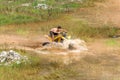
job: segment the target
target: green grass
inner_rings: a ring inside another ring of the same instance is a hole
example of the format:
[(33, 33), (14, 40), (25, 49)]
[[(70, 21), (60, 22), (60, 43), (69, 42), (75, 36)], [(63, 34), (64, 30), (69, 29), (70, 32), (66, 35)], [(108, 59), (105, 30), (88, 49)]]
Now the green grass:
[[(117, 29), (119, 28), (112, 27), (108, 25), (105, 25), (104, 27), (104, 25), (100, 27), (90, 27), (92, 26), (85, 24), (87, 23), (79, 22), (78, 24), (74, 23), (74, 25), (67, 27), (66, 28), (68, 29), (72, 36), (75, 35), (77, 36), (75, 37), (91, 37), (92, 39), (92, 37), (96, 38), (94, 37), (99, 38), (101, 37), (106, 38), (110, 36), (116, 35), (119, 30)], [(72, 27), (73, 26), (75, 27)]]
[[(105, 26), (104, 24), (99, 27), (95, 26), (95, 27), (90, 25), (85, 21), (81, 20), (77, 21), (73, 20), (75, 18), (73, 17), (72, 17), (69, 15), (66, 16), (65, 14), (65, 17), (63, 17), (60, 19), (50, 21), (41, 23), (30, 23), (20, 24), (12, 26), (12, 24), (10, 27), (8, 26), (9, 27), (5, 26), (7, 27), (1, 26), (0, 29), (0, 34), (12, 34), (16, 35), (15, 34), (24, 36), (27, 35), (28, 35), (28, 36), (32, 34), (38, 35), (42, 34), (40, 35), (48, 34), (50, 29), (53, 27), (55, 27), (59, 25), (60, 25), (65, 29), (68, 31), (68, 35), (71, 35), (73, 39), (74, 38), (83, 38), (81, 39), (90, 38), (108, 38), (118, 34), (119, 32), (119, 28), (115, 27), (112, 25), (106, 24)], [(17, 19), (19, 19), (18, 17)], [(21, 17), (20, 18), (21, 20)]]
[(21, 35), (25, 35), (29, 34), (29, 31), (24, 29), (19, 28), (19, 29), (16, 30), (16, 34)]
[[(64, 1), (60, 2), (62, 1), (54, 1), (56, 0), (48, 1), (44, 1), (42, 2), (38, 0), (35, 1), (31, 0), (26, 0), (14, 1), (10, 3), (7, 2), (10, 0), (1, 0), (0, 3), (0, 25), (10, 24), (17, 23), (35, 22), (38, 21), (46, 21), (51, 19), (55, 19), (61, 16), (61, 14), (65, 12), (66, 10), (64, 12), (64, 9), (60, 9), (61, 8), (65, 8), (65, 9), (67, 8), (71, 11), (81, 7), (82, 8), (88, 6), (89, 8), (89, 6), (94, 4), (95, 1), (100, 1), (98, 0), (92, 0), (88, 1), (88, 0), (83, 1), (83, 3), (75, 2)], [(49, 5), (54, 7), (53, 8), (45, 10), (40, 9), (36, 9), (33, 7), (39, 3), (44, 3)], [(32, 4), (28, 7), (23, 7), (20, 5), (24, 3), (30, 3)], [(65, 4), (61, 4), (62, 2), (66, 3)]]
[(114, 39), (109, 39), (106, 41), (105, 42), (106, 45), (109, 46), (114, 47), (112, 46), (116, 47), (120, 47), (119, 40), (119, 39), (112, 38)]
[(67, 3), (63, 5), (63, 8), (79, 8), (80, 6), (80, 4), (78, 3), (73, 3), (75, 2), (71, 3)]
[(9, 15), (1, 14), (0, 17), (0, 25), (12, 24), (16, 24), (25, 23), (35, 20), (33, 21), (38, 21), (38, 19), (32, 16), (22, 15)]

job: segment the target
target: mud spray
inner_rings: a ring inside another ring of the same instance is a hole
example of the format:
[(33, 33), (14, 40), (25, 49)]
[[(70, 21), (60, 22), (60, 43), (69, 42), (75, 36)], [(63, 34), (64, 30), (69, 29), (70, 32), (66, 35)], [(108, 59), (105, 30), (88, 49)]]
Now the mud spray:
[[(64, 54), (65, 55), (69, 53), (80, 53), (88, 50), (86, 45), (85, 41), (78, 39), (71, 39), (69, 40), (64, 40), (64, 42), (62, 43), (58, 43), (54, 42), (50, 43), (45, 46), (44, 46), (43, 50), (44, 50), (46, 49), (47, 50), (41, 53), (47, 54), (51, 52), (49, 51), (55, 49), (57, 50), (53, 52), (51, 53), (60, 54)], [(59, 50), (59, 52), (55, 52), (58, 50)], [(61, 51), (60, 52), (60, 50), (61, 50)], [(46, 53), (46, 51), (47, 51), (47, 52)]]

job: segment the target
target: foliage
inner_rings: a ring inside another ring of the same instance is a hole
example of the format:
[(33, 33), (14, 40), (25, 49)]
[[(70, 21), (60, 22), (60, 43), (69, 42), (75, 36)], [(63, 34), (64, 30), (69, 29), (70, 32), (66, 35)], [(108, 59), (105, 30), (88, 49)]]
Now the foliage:
[[(71, 2), (67, 1), (51, 0), (42, 1), (38, 0), (10, 0), (12, 1), (6, 0), (1, 0), (0, 3), (0, 25), (8, 24), (17, 23), (31, 22), (40, 21), (45, 21), (50, 19), (54, 19), (60, 16), (60, 14), (61, 14), (66, 11), (67, 8), (69, 12), (69, 10), (72, 11), (73, 11), (73, 7), (75, 9), (80, 7), (84, 7), (93, 5), (95, 1), (100, 1), (98, 0), (83, 0), (82, 4), (81, 2)], [(45, 10), (41, 9), (33, 8), (36, 6), (38, 6), (36, 5), (40, 3), (46, 4), (48, 5), (48, 9)], [(22, 4), (29, 4), (30, 2), (30, 5), (28, 6), (22, 6)], [(17, 18), (19, 19), (16, 19)]]
[[(20, 23), (24, 23), (29, 22), (35, 20), (33, 21), (38, 21), (38, 19), (32, 16), (24, 15), (9, 15), (1, 14), (0, 17), (0, 25), (11, 24), (15, 23), (19, 24)], [(8, 17), (9, 17), (9, 18), (8, 19)]]

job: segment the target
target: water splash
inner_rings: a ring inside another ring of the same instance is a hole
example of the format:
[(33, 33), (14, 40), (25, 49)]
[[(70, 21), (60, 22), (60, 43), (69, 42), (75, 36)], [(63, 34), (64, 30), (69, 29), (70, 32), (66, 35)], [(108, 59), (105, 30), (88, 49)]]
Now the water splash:
[(86, 44), (84, 40), (76, 39), (72, 39), (68, 40), (65, 40), (63, 43), (63, 47), (67, 49), (69, 49), (70, 52), (80, 52), (88, 50)]

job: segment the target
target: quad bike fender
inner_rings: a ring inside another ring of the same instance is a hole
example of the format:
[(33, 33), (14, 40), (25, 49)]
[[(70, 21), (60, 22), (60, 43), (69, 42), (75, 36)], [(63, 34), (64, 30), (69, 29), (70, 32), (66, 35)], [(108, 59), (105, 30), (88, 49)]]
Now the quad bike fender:
[(52, 38), (50, 36), (46, 35), (43, 35), (51, 42), (52, 42)]

